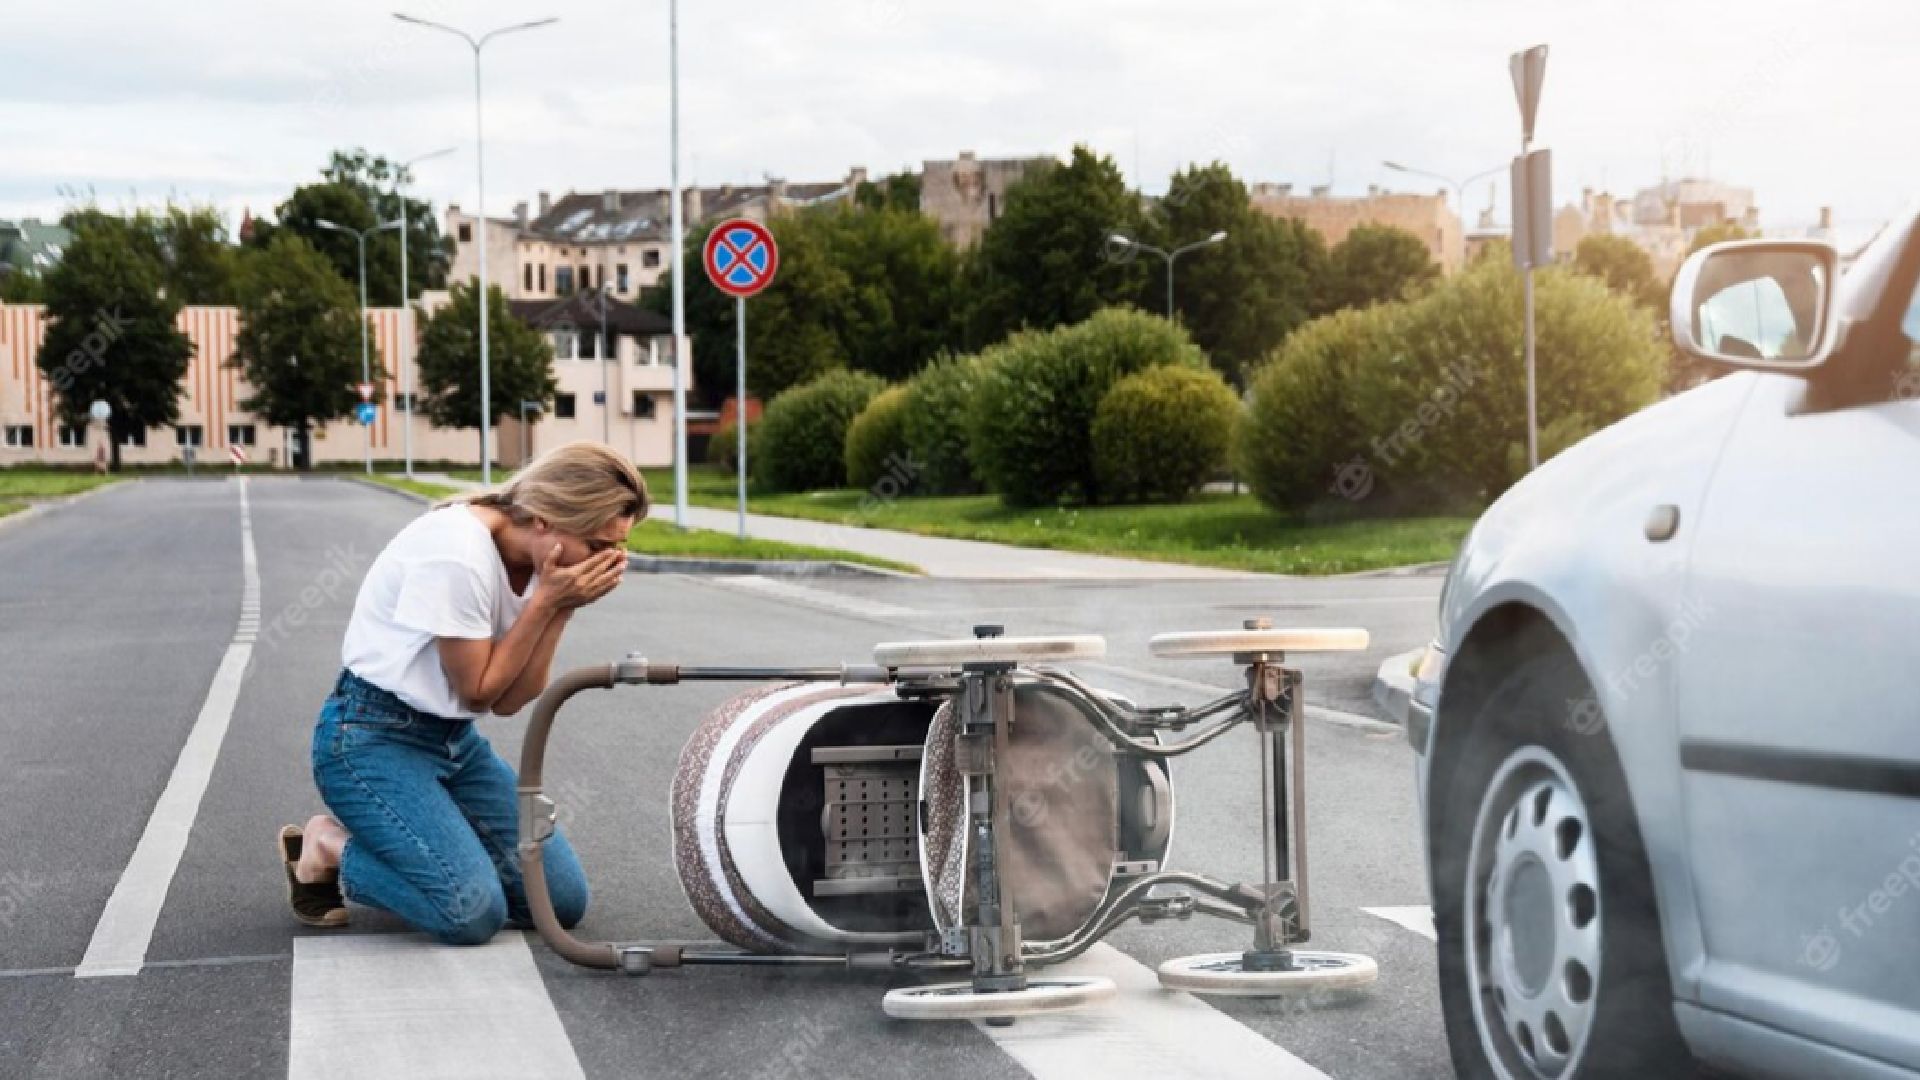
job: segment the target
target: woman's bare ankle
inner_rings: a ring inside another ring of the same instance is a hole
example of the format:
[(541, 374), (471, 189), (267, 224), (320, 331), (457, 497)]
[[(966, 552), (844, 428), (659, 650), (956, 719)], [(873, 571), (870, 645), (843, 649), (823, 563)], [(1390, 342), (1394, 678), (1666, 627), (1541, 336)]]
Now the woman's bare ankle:
[(317, 815), (307, 822), (303, 830), (301, 855), (295, 866), (295, 878), (305, 884), (329, 879), (337, 873), (341, 854), (347, 835), (342, 827), (329, 816)]

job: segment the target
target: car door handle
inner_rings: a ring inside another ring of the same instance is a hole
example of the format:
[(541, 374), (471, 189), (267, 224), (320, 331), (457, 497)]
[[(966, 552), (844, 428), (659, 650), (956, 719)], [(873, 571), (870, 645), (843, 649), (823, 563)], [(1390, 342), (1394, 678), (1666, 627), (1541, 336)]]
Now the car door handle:
[(1649, 515), (1644, 528), (1645, 535), (1648, 540), (1655, 543), (1664, 543), (1677, 534), (1680, 521), (1680, 515), (1678, 507), (1672, 504), (1662, 504), (1655, 507)]

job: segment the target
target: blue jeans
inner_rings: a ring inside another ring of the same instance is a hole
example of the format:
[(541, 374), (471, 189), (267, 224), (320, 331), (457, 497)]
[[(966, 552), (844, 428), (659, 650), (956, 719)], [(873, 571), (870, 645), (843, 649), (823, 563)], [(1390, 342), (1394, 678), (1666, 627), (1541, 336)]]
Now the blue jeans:
[[(343, 669), (319, 716), (312, 742), (312, 773), (325, 805), (350, 834), (338, 876), (345, 898), (393, 913), (446, 944), (483, 944), (510, 921), (524, 928), (532, 925), (518, 861), (518, 804), (515, 774), (467, 720), (442, 718), (413, 708), (394, 696)], [(545, 843), (543, 861), (556, 916), (569, 929), (583, 917), (589, 891), (575, 851), (557, 829)]]

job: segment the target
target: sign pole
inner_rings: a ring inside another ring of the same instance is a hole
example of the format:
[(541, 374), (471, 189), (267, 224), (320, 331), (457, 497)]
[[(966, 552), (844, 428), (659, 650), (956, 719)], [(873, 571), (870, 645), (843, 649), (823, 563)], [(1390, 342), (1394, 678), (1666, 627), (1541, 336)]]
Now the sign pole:
[(737, 438), (738, 534), (740, 539), (746, 540), (747, 496), (747, 426), (746, 403), (746, 310), (744, 297), (736, 297), (737, 360), (736, 428)]
[(1515, 259), (1521, 263), (1524, 276), (1524, 325), (1528, 458), (1530, 471), (1539, 467), (1534, 280), (1535, 264), (1551, 257), (1551, 231), (1550, 158), (1535, 159), (1531, 148), (1548, 51), (1547, 46), (1541, 44), (1511, 55), (1510, 70), (1522, 119), (1522, 152), (1514, 167), (1515, 178), (1525, 183), (1513, 192), (1515, 211)]

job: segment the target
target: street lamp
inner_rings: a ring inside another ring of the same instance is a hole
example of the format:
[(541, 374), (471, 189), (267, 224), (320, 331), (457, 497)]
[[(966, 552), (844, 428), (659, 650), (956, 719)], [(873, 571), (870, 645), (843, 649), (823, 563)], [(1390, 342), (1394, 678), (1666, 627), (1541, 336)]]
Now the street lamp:
[(1174, 264), (1178, 257), (1189, 252), (1225, 241), (1228, 235), (1224, 229), (1202, 240), (1196, 241), (1169, 251), (1132, 239), (1120, 233), (1111, 234), (1108, 241), (1117, 246), (1157, 254), (1165, 260), (1167, 271), (1167, 316), (1171, 321), (1174, 317), (1174, 293), (1173, 288)]
[[(670, 164), (672, 249), (670, 259), (673, 335), (673, 400), (675, 523), (682, 529), (688, 526), (688, 497), (685, 369), (690, 358), (685, 323), (685, 269), (684, 262), (685, 228), (680, 172), (679, 132), (680, 128), (677, 0), (669, 0), (670, 94)], [(743, 431), (745, 401), (738, 403)]]
[(410, 230), (410, 216), (405, 189), (412, 167), (420, 163), (455, 153), (455, 147), (446, 147), (408, 160), (399, 166), (395, 176), (394, 193), (399, 203), (401, 226), (401, 305), (405, 312), (403, 337), (405, 356), (398, 361), (401, 372), (404, 413), (403, 434), (406, 476), (411, 480), (414, 475), (411, 433), (413, 410), (413, 394), (411, 380), (412, 358), (416, 339), (409, 285), (408, 237)]
[(464, 31), (442, 24), (395, 12), (394, 16), (397, 20), (455, 35), (468, 44), (474, 56), (476, 160), (479, 214), (479, 275), (478, 296), (481, 373), (481, 455), (483, 484), (491, 484), (491, 455), (489, 451), (491, 399), (490, 380), (489, 305), (487, 225), (484, 179), (484, 160), (481, 50), (487, 42), (498, 36), (554, 24), (559, 20), (552, 17), (495, 29), (475, 38)]
[[(396, 220), (379, 224), (364, 230), (350, 228), (325, 219), (315, 219), (315, 226), (353, 236), (358, 242), (359, 262), (360, 316), (363, 362), (362, 385), (371, 385), (366, 263), (366, 240), (368, 235), (385, 229), (398, 228), (404, 229), (404, 221)], [(371, 424), (363, 424), (366, 435), (366, 473), (372, 476), (371, 439)]]
[(1465, 264), (1466, 205), (1464, 198), (1465, 189), (1477, 181), (1497, 174), (1505, 170), (1505, 166), (1492, 168), (1457, 181), (1447, 176), (1432, 172), (1409, 167), (1389, 160), (1381, 162), (1385, 168), (1397, 172), (1439, 181), (1453, 190), (1461, 227), (1458, 243), (1458, 261), (1456, 269)]

